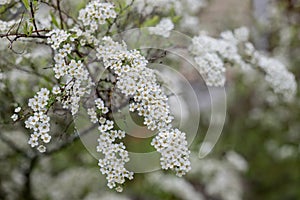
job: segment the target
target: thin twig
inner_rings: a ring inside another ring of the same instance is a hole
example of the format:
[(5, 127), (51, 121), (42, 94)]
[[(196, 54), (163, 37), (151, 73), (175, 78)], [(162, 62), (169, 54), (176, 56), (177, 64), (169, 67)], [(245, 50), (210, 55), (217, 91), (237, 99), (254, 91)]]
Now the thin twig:
[(40, 35), (38, 31), (35, 19), (35, 15), (33, 7), (32, 1), (30, 1), (30, 8), (32, 20), (34, 27), (36, 31), (37, 35)]
[(59, 13), (60, 21), (61, 29), (64, 29), (64, 27), (62, 13), (60, 6), (60, 0), (55, 1), (57, 2), (57, 8)]

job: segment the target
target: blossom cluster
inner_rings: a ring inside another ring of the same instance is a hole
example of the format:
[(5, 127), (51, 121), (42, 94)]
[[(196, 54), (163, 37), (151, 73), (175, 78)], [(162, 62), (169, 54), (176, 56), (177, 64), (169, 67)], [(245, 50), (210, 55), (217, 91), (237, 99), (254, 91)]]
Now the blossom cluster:
[(46, 36), (49, 36), (48, 40), (47, 38), (47, 43), (52, 45), (50, 46), (55, 50), (59, 48), (61, 43), (66, 41), (69, 38), (70, 34), (63, 30), (55, 29), (46, 34)]
[(256, 51), (251, 43), (246, 43), (246, 51), (245, 53), (251, 58), (251, 62), (258, 66), (261, 69), (265, 72), (265, 79), (270, 86), (274, 91), (276, 93), (282, 95), (285, 101), (292, 101), (297, 91), (297, 84), (295, 78), (295, 76), (287, 70), (285, 66), (279, 61), (273, 58), (270, 58)]
[[(64, 80), (66, 85), (62, 85), (61, 88), (55, 86), (54, 90), (57, 95), (61, 93), (62, 97), (58, 95), (57, 100), (63, 104), (63, 108), (70, 109), (72, 114), (75, 115), (78, 111), (79, 107), (79, 103), (81, 99), (85, 94), (89, 94), (91, 90), (90, 88), (93, 84), (88, 72), (88, 71), (84, 65), (80, 60), (68, 59), (68, 54), (71, 58), (71, 53), (73, 49), (72, 42), (77, 36), (70, 36), (70, 34), (62, 30), (54, 30), (48, 33), (51, 37), (48, 39), (48, 43), (52, 45), (53, 49), (56, 50), (54, 58), (55, 62), (53, 69), (55, 74), (55, 78)], [(59, 37), (61, 33), (62, 37)], [(70, 40), (70, 42), (67, 41)]]
[(199, 56), (195, 57), (195, 61), (198, 66), (198, 69), (201, 75), (203, 75), (205, 81), (208, 86), (224, 86), (225, 82), (225, 73), (226, 69), (225, 69), (223, 61), (220, 58), (216, 53), (205, 53), (201, 56)]
[[(109, 110), (104, 104), (104, 100), (98, 98), (94, 101), (96, 106), (88, 109), (88, 114), (92, 123), (99, 124), (98, 129), (100, 133), (98, 140), (97, 152), (103, 153), (104, 158), (99, 160), (98, 164), (100, 168), (101, 173), (105, 175), (108, 182), (107, 184), (110, 189), (115, 188), (119, 192), (123, 191), (121, 185), (125, 182), (125, 178), (128, 178), (130, 181), (133, 177), (133, 172), (128, 171), (125, 167), (125, 165), (129, 160), (129, 156), (125, 146), (122, 142), (117, 144), (116, 140), (122, 140), (125, 136), (125, 132), (121, 130), (113, 130), (114, 126), (114, 122), (103, 117), (103, 115), (107, 114)], [(99, 118), (98, 113), (101, 113)]]
[(270, 86), (276, 93), (281, 94), (286, 101), (290, 101), (295, 96), (296, 90), (296, 83), (294, 75), (288, 71), (284, 65), (276, 59), (267, 57), (256, 50), (250, 42), (248, 42), (249, 36), (249, 31), (244, 27), (242, 27), (233, 31), (226, 31), (221, 33), (220, 38), (213, 38), (203, 34), (193, 38), (190, 48), (191, 53), (195, 56), (195, 61), (198, 67), (199, 71), (203, 76), (208, 86), (224, 86), (225, 80), (225, 63), (229, 63), (240, 67), (244, 70), (251, 68), (259, 68), (265, 72), (265, 79)]
[(163, 130), (159, 132), (157, 136), (153, 139), (151, 143), (157, 150), (162, 156), (160, 159), (162, 167), (162, 169), (170, 169), (175, 171), (177, 176), (181, 176), (186, 174), (191, 168), (190, 164), (189, 157), (190, 152), (187, 147), (188, 145), (186, 139), (185, 133), (182, 132), (177, 129), (172, 129), (168, 130)]
[(42, 153), (46, 151), (46, 147), (42, 144), (40, 144), (41, 142), (45, 144), (49, 143), (51, 139), (51, 136), (49, 135), (50, 129), (50, 118), (47, 114), (47, 107), (49, 102), (49, 98), (50, 92), (47, 88), (42, 88), (34, 97), (34, 98), (29, 99), (28, 105), (33, 111), (33, 115), (28, 118), (25, 122), (25, 127), (33, 131), (28, 142), (31, 146), (32, 147), (37, 147), (38, 150)]
[(13, 121), (17, 121), (19, 117), (18, 113), (21, 111), (21, 107), (18, 107), (14, 109), (14, 113), (11, 117), (11, 118)]
[(241, 42), (248, 40), (248, 36), (249, 34), (247, 29), (243, 27), (235, 30), (234, 32), (228, 31), (221, 33), (221, 38), (213, 38), (208, 36), (204, 33), (197, 36), (192, 39), (192, 45), (190, 46), (190, 50), (193, 55), (195, 55), (195, 61), (208, 86), (224, 86), (225, 82), (225, 70), (226, 72), (225, 63), (227, 61), (237, 64), (242, 67), (245, 67), (246, 64), (243, 59), (239, 53), (238, 44)]
[(108, 37), (103, 38), (103, 45), (101, 45), (97, 48), (98, 58), (103, 60), (105, 67), (113, 69), (117, 77), (116, 87), (126, 96), (134, 99), (129, 108), (131, 112), (137, 111), (138, 115), (144, 117), (144, 123), (151, 131), (158, 130), (158, 135), (153, 140), (152, 144), (162, 156), (161, 160), (161, 164), (164, 169), (173, 169), (179, 177), (190, 170), (189, 153), (185, 136), (185, 133), (173, 129), (171, 124), (173, 117), (170, 113), (168, 102), (168, 99), (161, 87), (157, 82), (154, 70), (147, 68), (147, 60), (136, 50), (132, 50), (128, 51), (125, 44), (119, 44)]
[(174, 25), (171, 19), (169, 18), (164, 18), (154, 27), (149, 27), (149, 30), (150, 34), (159, 35), (164, 37), (167, 38), (170, 36), (170, 30), (171, 32), (174, 28)]
[(94, 0), (87, 4), (87, 5), (84, 9), (80, 10), (78, 19), (82, 22), (85, 27), (89, 27), (90, 31), (93, 32), (97, 30), (99, 25), (101, 25), (105, 24), (108, 19), (112, 18), (116, 18), (116, 13), (114, 9), (114, 5), (110, 3), (103, 3), (99, 0)]

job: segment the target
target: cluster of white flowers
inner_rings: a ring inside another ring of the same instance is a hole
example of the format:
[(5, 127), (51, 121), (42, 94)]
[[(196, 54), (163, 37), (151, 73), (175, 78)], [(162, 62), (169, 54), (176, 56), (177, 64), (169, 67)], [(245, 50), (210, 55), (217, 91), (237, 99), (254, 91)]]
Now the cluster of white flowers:
[(199, 56), (195, 57), (195, 61), (198, 66), (199, 73), (204, 76), (203, 77), (205, 81), (208, 86), (224, 86), (225, 82), (225, 75), (224, 75), (226, 70), (223, 62), (216, 53), (205, 53), (201, 56)]
[(162, 169), (170, 169), (175, 171), (177, 176), (181, 177), (181, 176), (186, 174), (191, 168), (190, 164), (189, 157), (190, 152), (187, 147), (188, 145), (186, 139), (185, 133), (182, 132), (177, 129), (171, 129), (167, 130), (163, 130), (159, 132), (157, 136), (153, 139), (151, 143), (157, 150), (162, 156), (160, 159), (160, 162), (162, 166)]
[[(95, 101), (95, 108), (88, 108), (88, 114), (93, 124), (94, 123), (99, 123), (98, 129), (100, 133), (98, 140), (97, 152), (103, 153), (104, 158), (99, 160), (98, 164), (100, 168), (101, 173), (105, 175), (108, 182), (107, 184), (110, 189), (115, 188), (117, 192), (122, 192), (122, 188), (121, 185), (125, 182), (125, 178), (128, 178), (129, 180), (133, 179), (133, 172), (128, 171), (125, 167), (125, 165), (129, 160), (129, 155), (124, 144), (122, 143), (116, 143), (117, 138), (119, 140), (124, 138), (126, 133), (120, 130), (113, 130), (114, 126), (114, 122), (107, 119), (101, 116), (104, 115), (109, 111), (107, 107), (105, 107), (102, 99), (98, 98)], [(101, 113), (100, 118), (97, 115), (97, 113)]]
[(121, 44), (114, 42), (111, 38), (107, 37), (102, 42), (105, 43), (97, 48), (98, 53), (97, 55), (99, 59), (103, 59), (105, 67), (113, 69), (117, 76), (116, 86), (124, 95), (133, 99), (129, 109), (132, 112), (137, 111), (138, 115), (144, 117), (144, 124), (151, 130), (159, 130), (159, 134), (153, 139), (152, 145), (162, 154), (161, 164), (164, 169), (173, 169), (179, 177), (190, 170), (189, 153), (186, 140), (185, 133), (173, 129), (171, 124), (173, 117), (170, 113), (167, 96), (163, 92), (162, 88), (158, 85), (154, 70), (147, 68), (147, 60), (138, 51), (134, 50), (128, 51), (125, 44)]
[(32, 133), (28, 142), (31, 146), (31, 147), (35, 147), (38, 146), (38, 150), (42, 153), (46, 151), (46, 147), (42, 144), (40, 146), (40, 142), (42, 142), (46, 144), (50, 142), (51, 138), (49, 134), (50, 128), (50, 118), (47, 114), (47, 109), (50, 92), (47, 88), (42, 88), (34, 97), (34, 98), (29, 99), (28, 106), (34, 111), (33, 115), (28, 118), (25, 122), (25, 127), (34, 131)]
[[(217, 39), (215, 39), (203, 34), (193, 38), (192, 43), (190, 49), (193, 55), (195, 55), (195, 61), (197, 65), (199, 71), (203, 77), (205, 81), (208, 86), (224, 86), (225, 82), (225, 70), (224, 63), (220, 55), (224, 55), (223, 51), (228, 45), (224, 42), (222, 42)], [(237, 50), (234, 50), (234, 55), (236, 54)], [(226, 49), (224, 52), (226, 53)]]
[(256, 68), (258, 67), (266, 73), (266, 80), (275, 93), (282, 94), (285, 100), (289, 101), (293, 98), (296, 92), (296, 87), (297, 87), (294, 75), (288, 71), (284, 65), (278, 61), (272, 58), (269, 58), (256, 51), (252, 44), (248, 42), (249, 36), (249, 31), (244, 27), (242, 27), (233, 31), (226, 31), (221, 34), (221, 38), (216, 39), (203, 34), (193, 38), (190, 48), (191, 53), (195, 56), (195, 61), (198, 66), (199, 71), (203, 76), (208, 86), (223, 86), (225, 82), (225, 70), (224, 63), (227, 62), (239, 66), (243, 69)]
[(19, 117), (18, 114), (21, 110), (21, 107), (18, 107), (14, 109), (14, 113), (11, 117), (12, 120), (14, 121), (18, 120)]
[(171, 32), (174, 28), (174, 25), (171, 19), (169, 18), (164, 18), (154, 27), (149, 27), (149, 30), (150, 34), (159, 35), (164, 37), (167, 38), (170, 36), (170, 30)]
[[(114, 122), (106, 119), (107, 118), (102, 117), (102, 113), (104, 115), (108, 112), (108, 108), (104, 106), (103, 100), (98, 97), (95, 101), (96, 107), (88, 109), (88, 114), (93, 124), (94, 123), (99, 123), (98, 129), (100, 133), (98, 140), (97, 152), (103, 153), (104, 158), (99, 160), (98, 164), (100, 168), (101, 173), (105, 175), (108, 182), (107, 184), (110, 189), (115, 188), (117, 192), (122, 192), (122, 188), (121, 185), (125, 182), (125, 178), (128, 178), (129, 180), (133, 179), (133, 172), (128, 171), (125, 167), (125, 165), (129, 160), (129, 155), (124, 144), (122, 143), (116, 143), (116, 140), (125, 138), (125, 132), (120, 130), (113, 130), (114, 126)], [(101, 113), (100, 118), (97, 115), (97, 113)]]
[(201, 56), (205, 53), (216, 53), (224, 62), (227, 61), (237, 64), (241, 66), (246, 65), (243, 61), (243, 59), (239, 53), (238, 43), (245, 42), (248, 40), (249, 34), (248, 29), (244, 27), (239, 28), (233, 31), (235, 32), (227, 31), (221, 33), (221, 38), (213, 38), (208, 36), (204, 33), (203, 33), (198, 36), (193, 38), (191, 47), (190, 48), (191, 52), (196, 56)]
[(277, 60), (260, 55), (258, 57), (258, 66), (263, 69), (266, 73), (266, 77), (265, 78), (266, 80), (276, 93), (283, 95), (283, 98), (288, 101), (292, 100), (294, 97), (297, 89), (297, 85), (293, 74), (289, 72), (283, 64)]
[(55, 50), (59, 48), (61, 43), (67, 41), (68, 37), (69, 39), (70, 34), (63, 30), (57, 29), (55, 29), (46, 34), (46, 36), (51, 36), (47, 39), (47, 43), (52, 45), (50, 46)]
[(85, 27), (89, 27), (90, 31), (95, 32), (98, 28), (99, 24), (101, 25), (105, 24), (108, 19), (112, 18), (116, 18), (116, 13), (114, 9), (114, 5), (110, 3), (103, 3), (99, 0), (94, 0), (89, 3), (84, 9), (80, 10), (78, 19), (82, 21), (82, 22)]
[(118, 139), (123, 139), (125, 136), (125, 132), (120, 130), (113, 130), (113, 122), (109, 120), (103, 120), (104, 123), (99, 126), (98, 130), (100, 131), (100, 135), (98, 141), (97, 152), (104, 153), (104, 158), (99, 160), (98, 164), (100, 168), (101, 173), (105, 175), (108, 182), (107, 184), (110, 189), (115, 188), (117, 192), (122, 192), (122, 188), (121, 185), (125, 182), (125, 178), (128, 178), (129, 180), (133, 179), (133, 172), (128, 171), (125, 167), (125, 165), (129, 160), (129, 156), (125, 146), (122, 142), (120, 143), (114, 143)]
[[(48, 38), (48, 43), (52, 44), (52, 48), (56, 50), (56, 53), (54, 57), (55, 63), (53, 70), (55, 73), (55, 78), (65, 80), (65, 85), (60, 87), (54, 87), (52, 91), (56, 94), (61, 94), (64, 98), (60, 96), (57, 97), (57, 100), (63, 104), (63, 107), (71, 110), (72, 115), (75, 115), (78, 111), (79, 107), (79, 103), (81, 99), (85, 94), (89, 94), (91, 90), (92, 82), (87, 69), (81, 61), (77, 61), (74, 59), (67, 60), (69, 54), (70, 55), (73, 49), (71, 42), (68, 42), (68, 40), (73, 41), (78, 36), (69, 36), (72, 35), (62, 30), (54, 30), (49, 32), (50, 38)], [(62, 37), (59, 36), (62, 34)]]
[(279, 61), (273, 58), (270, 58), (255, 50), (252, 44), (248, 42), (246, 43), (245, 44), (245, 53), (249, 58), (250, 62), (257, 66), (265, 72), (265, 79), (269, 85), (274, 91), (276, 93), (282, 95), (285, 101), (289, 101), (293, 100), (297, 90), (297, 82), (296, 84), (295, 76), (287, 70), (285, 66)]

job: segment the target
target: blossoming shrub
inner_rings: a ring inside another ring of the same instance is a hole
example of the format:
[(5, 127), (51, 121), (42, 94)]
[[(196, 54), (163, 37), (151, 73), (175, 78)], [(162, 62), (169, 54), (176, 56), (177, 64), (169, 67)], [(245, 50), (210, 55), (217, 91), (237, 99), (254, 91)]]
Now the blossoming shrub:
[[(27, 143), (41, 153), (47, 153), (47, 146), (53, 138), (51, 124), (50, 110), (57, 104), (61, 105), (62, 109), (68, 110), (75, 119), (86, 95), (92, 97), (93, 103), (85, 105), (91, 122), (98, 127), (98, 143), (96, 150), (104, 156), (99, 159), (98, 165), (102, 174), (106, 175), (107, 186), (120, 192), (126, 179), (133, 179), (134, 172), (127, 170), (126, 165), (130, 159), (128, 152), (122, 140), (127, 134), (116, 126), (112, 115), (114, 109), (129, 106), (129, 110), (136, 113), (143, 119), (143, 123), (149, 130), (158, 132), (152, 140), (151, 144), (161, 156), (160, 160), (161, 168), (165, 170), (169, 169), (175, 172), (177, 176), (183, 176), (191, 170), (190, 155), (185, 133), (173, 125), (174, 117), (170, 111), (169, 99), (164, 88), (157, 78), (155, 70), (148, 67), (147, 55), (139, 49), (129, 49), (124, 41), (117, 41), (112, 38), (114, 34), (133, 28), (149, 27), (149, 34), (166, 38), (170, 37), (172, 31), (177, 25), (179, 30), (186, 25), (183, 20), (192, 18), (203, 6), (205, 2), (192, 0), (177, 1), (169, 0), (157, 1), (149, 0), (105, 2), (98, 0), (90, 1), (73, 16), (62, 9), (59, 0), (55, 4), (51, 1), (33, 1), (23, 0), (22, 2), (6, 1), (7, 11), (9, 6), (19, 8), (16, 19), (8, 21), (0, 20), (1, 41), (8, 42), (12, 54), (17, 53), (14, 46), (17, 40), (27, 44), (40, 43), (51, 48), (51, 73), (35, 72), (46, 80), (51, 80), (26, 102), (18, 102), (22, 108), (17, 107), (11, 117), (13, 121), (24, 121), (25, 127), (31, 133)], [(266, 77), (266, 81), (275, 92), (282, 96), (284, 100), (291, 101), (296, 91), (296, 84), (294, 76), (287, 70), (283, 64), (258, 52), (249, 41), (249, 31), (245, 28), (240, 28), (233, 31), (222, 32), (219, 38), (214, 38), (204, 34), (193, 36), (192, 43), (184, 47), (194, 58), (196, 67), (208, 86), (224, 86), (226, 81), (226, 67), (231, 66), (237, 67), (241, 70), (254, 69), (260, 70)], [(112, 105), (110, 94), (116, 90), (120, 92), (121, 97), (127, 101), (125, 105), (119, 102), (113, 102), (119, 105)], [(95, 66), (99, 66), (110, 74), (97, 80), (94, 75)], [(39, 18), (39, 8), (48, 13), (49, 18)], [(16, 67), (22, 67), (21, 62), (15, 61)], [(190, 32), (200, 32), (193, 27)], [(105, 83), (105, 87), (100, 85), (101, 81)], [(40, 69), (48, 66), (39, 66)]]

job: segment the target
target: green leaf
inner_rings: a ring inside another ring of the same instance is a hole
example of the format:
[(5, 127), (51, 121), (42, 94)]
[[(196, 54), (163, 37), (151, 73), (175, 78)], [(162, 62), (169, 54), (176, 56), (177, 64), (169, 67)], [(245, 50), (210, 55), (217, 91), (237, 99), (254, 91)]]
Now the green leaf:
[(172, 18), (172, 22), (175, 24), (179, 23), (182, 18), (181, 16), (175, 16), (173, 17)]
[(150, 27), (154, 26), (158, 23), (160, 19), (159, 16), (155, 15), (157, 16), (152, 17), (152, 18), (145, 21), (141, 26), (142, 27)]
[(33, 26), (29, 26), (28, 33), (28, 35), (31, 35), (33, 31)]
[(28, 11), (30, 9), (30, 5), (29, 0), (22, 0), (23, 4)]
[(51, 12), (50, 13), (51, 19), (53, 24), (58, 28), (59, 28), (59, 25), (54, 14)]
[(34, 0), (33, 3), (33, 4), (36, 8), (38, 5), (38, 1), (36, 0)]
[(28, 26), (28, 22), (26, 20), (23, 25), (23, 33), (27, 35)]

